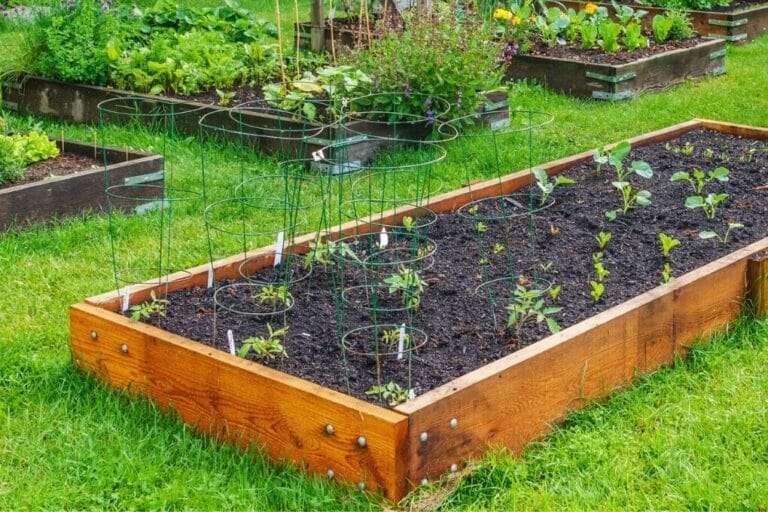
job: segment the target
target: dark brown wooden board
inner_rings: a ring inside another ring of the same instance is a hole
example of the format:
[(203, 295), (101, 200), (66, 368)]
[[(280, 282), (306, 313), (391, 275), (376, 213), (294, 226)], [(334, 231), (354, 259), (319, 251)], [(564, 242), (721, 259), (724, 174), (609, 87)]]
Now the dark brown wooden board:
[[(703, 36), (719, 38), (735, 44), (745, 44), (768, 31), (768, 1), (764, 4), (728, 12), (721, 12), (694, 10), (686, 10), (691, 19), (695, 31)], [(668, 10), (660, 7), (644, 6), (633, 6), (648, 11), (648, 15), (643, 20), (646, 28), (650, 28), (653, 16), (657, 14), (663, 14)], [(587, 2), (575, 0), (564, 0), (561, 4), (568, 8), (572, 8), (576, 10), (582, 10)], [(612, 12), (612, 4), (605, 2), (594, 2), (598, 5), (604, 6)]]
[(555, 91), (575, 96), (607, 100), (617, 100), (628, 99), (646, 91), (665, 88), (688, 79), (721, 74), (725, 72), (725, 43), (719, 39), (707, 39), (693, 47), (674, 50), (643, 58), (633, 62), (619, 65), (603, 64), (590, 64), (574, 60), (528, 55), (517, 55), (507, 68), (506, 79), (534, 79)]
[[(768, 237), (676, 279), (671, 285), (657, 288), (437, 388), (389, 411), (306, 381), (221, 352), (204, 345), (128, 319), (118, 313), (121, 298), (115, 291), (100, 295), (72, 308), (72, 350), (77, 363), (115, 386), (151, 396), (159, 402), (180, 412), (183, 418), (201, 430), (231, 439), (261, 443), (270, 456), (304, 462), (310, 470), (323, 473), (330, 467), (340, 467), (339, 477), (357, 484), (365, 474), (367, 486), (381, 488), (387, 497), (397, 500), (415, 485), (462, 466), (468, 459), (482, 455), (488, 446), (502, 445), (516, 451), (545, 434), (568, 413), (631, 382), (634, 375), (650, 372), (686, 354), (693, 343), (721, 330), (740, 315), (747, 290), (755, 288), (750, 284), (749, 259), (768, 249)], [(429, 204), (435, 212), (449, 212), (474, 200), (517, 190), (533, 181), (529, 169), (438, 196)], [(700, 127), (768, 141), (768, 129), (696, 119), (629, 140), (635, 146), (659, 143)], [(217, 279), (234, 276), (244, 257), (254, 272), (271, 264), (274, 249), (267, 248), (213, 263)], [(206, 284), (207, 264), (169, 277), (170, 290)], [(340, 445), (323, 443), (322, 424), (338, 416), (344, 419), (346, 437)], [(370, 450), (368, 458), (363, 457), (350, 432), (369, 427), (375, 432), (379, 451)], [(552, 175), (592, 158), (589, 151), (541, 166)], [(146, 301), (151, 291), (163, 292), (156, 282), (131, 287), (131, 303)], [(262, 412), (279, 409), (280, 427), (294, 436), (279, 436), (269, 413), (255, 413), (244, 420), (242, 412), (253, 407)], [(353, 222), (335, 228), (334, 237), (374, 229), (365, 223)], [(260, 395), (256, 403), (242, 390), (265, 386), (280, 390)], [(219, 376), (236, 372), (238, 385), (222, 388)], [(290, 250), (304, 252), (314, 233), (300, 238)], [(383, 222), (395, 222), (414, 211), (402, 210), (388, 214)], [(317, 419), (301, 413), (307, 409), (323, 411)], [(276, 403), (287, 395), (292, 405)], [(120, 347), (127, 344), (129, 357)], [(221, 400), (235, 405), (224, 407)]]
[[(50, 178), (0, 189), (0, 230), (13, 226), (45, 221), (64, 216), (79, 214), (86, 211), (104, 209), (107, 205), (106, 186), (126, 184), (126, 179), (163, 173), (163, 160), (162, 156), (110, 148), (99, 147), (67, 140), (59, 140), (55, 144), (65, 153), (95, 157), (98, 161), (106, 157), (107, 165), (75, 174)], [(163, 192), (163, 180), (161, 175), (152, 176), (151, 186), (140, 189), (141, 197), (136, 200), (113, 200), (112, 207), (128, 211), (160, 198)]]

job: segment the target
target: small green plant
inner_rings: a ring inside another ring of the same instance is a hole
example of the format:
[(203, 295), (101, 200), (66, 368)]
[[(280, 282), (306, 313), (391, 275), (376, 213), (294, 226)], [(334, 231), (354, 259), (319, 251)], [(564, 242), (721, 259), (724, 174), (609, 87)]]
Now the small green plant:
[(262, 287), (253, 297), (263, 303), (270, 304), (274, 307), (281, 305), (288, 307), (292, 306), (293, 302), (293, 296), (288, 290), (288, 285), (282, 285), (276, 286), (274, 285), (267, 285)]
[(625, 35), (624, 33), (623, 41), (624, 45), (628, 51), (634, 51), (640, 48), (646, 48), (649, 44), (648, 38), (643, 35), (642, 25), (637, 22), (630, 22), (624, 29)]
[(560, 285), (554, 285), (549, 289), (548, 294), (550, 298), (553, 302), (556, 302), (560, 296), (562, 291), (562, 286)]
[(621, 192), (622, 200), (622, 210), (613, 210), (606, 212), (606, 217), (611, 221), (615, 220), (619, 213), (627, 214), (630, 210), (640, 206), (649, 206), (651, 203), (651, 193), (646, 190), (639, 190), (636, 193), (630, 183), (625, 181), (619, 182), (612, 182), (612, 185)]
[(499, 254), (505, 251), (506, 247), (505, 248), (504, 244), (499, 243), (495, 243), (493, 247), (493, 253), (495, 254)]
[(417, 271), (401, 266), (398, 271), (385, 279), (384, 282), (388, 287), (389, 294), (400, 294), (403, 302), (409, 309), (417, 309), (421, 302), (421, 298), (427, 284), (421, 277)]
[(610, 271), (606, 269), (605, 265), (602, 261), (598, 261), (593, 263), (593, 265), (598, 282), (602, 282), (610, 275)]
[(343, 242), (335, 242), (331, 240), (324, 241), (319, 238), (309, 243), (309, 250), (304, 256), (303, 266), (306, 270), (314, 264), (320, 264), (327, 268), (329, 266), (334, 264), (333, 256), (347, 257), (356, 261), (360, 261), (358, 257), (354, 252), (349, 245)]
[(718, 207), (725, 201), (728, 199), (729, 195), (724, 193), (715, 194), (710, 192), (706, 197), (699, 195), (686, 197), (685, 208), (694, 209), (700, 208), (704, 211), (706, 218), (711, 220), (715, 218)]
[(673, 25), (673, 20), (665, 15), (657, 14), (652, 18), (652, 30), (655, 40), (658, 44), (662, 44), (669, 40), (670, 36), (670, 31)]
[(665, 262), (662, 271), (662, 284), (666, 284), (670, 283), (672, 279), (673, 271), (671, 264), (669, 262)]
[(543, 169), (538, 168), (533, 171), (538, 187), (541, 193), (539, 200), (539, 205), (544, 206), (549, 198), (559, 186), (572, 185), (576, 183), (573, 179), (563, 176), (557, 176), (551, 179)]
[[(381, 341), (385, 344), (391, 346), (398, 345), (400, 340), (400, 329), (387, 329), (382, 332), (381, 337)], [(412, 339), (410, 335), (405, 332), (403, 336), (404, 347), (411, 347)]]
[(131, 307), (130, 309), (131, 313), (131, 319), (135, 321), (151, 319), (153, 315), (158, 315), (162, 317), (165, 317), (168, 301), (164, 299), (158, 299), (154, 291), (151, 291), (151, 300)]
[(598, 175), (600, 175), (602, 170), (602, 166), (609, 163), (609, 153), (605, 147), (594, 150), (593, 155), (593, 159), (596, 165), (595, 172)]
[(481, 234), (486, 232), (488, 231), (488, 227), (485, 223), (481, 222), (477, 222), (475, 226), (476, 231)]
[(715, 231), (709, 230), (701, 231), (699, 234), (699, 238), (704, 240), (709, 239), (716, 239), (723, 245), (727, 243), (729, 239), (730, 235), (732, 231), (744, 228), (744, 225), (740, 223), (728, 223), (726, 229), (722, 235)]
[(402, 224), (405, 229), (409, 232), (413, 231), (416, 227), (417, 223), (414, 218), (409, 216), (405, 216), (402, 220)]
[(649, 179), (653, 177), (653, 171), (648, 163), (640, 160), (633, 160), (628, 168), (624, 165), (624, 161), (631, 152), (631, 144), (627, 141), (623, 141), (615, 146), (608, 154), (608, 162), (614, 169), (617, 177), (617, 181), (626, 181), (631, 174), (635, 174), (642, 178)]
[(224, 107), (231, 105), (237, 93), (231, 91), (225, 92), (220, 89), (216, 89), (216, 93), (218, 98), (218, 105)]
[(659, 232), (658, 236), (661, 246), (662, 254), (664, 258), (668, 258), (672, 250), (680, 246), (682, 241), (670, 236), (663, 232)]
[(394, 382), (389, 382), (386, 384), (373, 386), (366, 391), (366, 395), (373, 396), (378, 396), (387, 403), (391, 408), (407, 401), (410, 395), (409, 391), (403, 388), (398, 384)]
[(597, 45), (599, 33), (598, 26), (592, 23), (584, 23), (579, 26), (579, 30), (581, 38), (581, 42), (582, 48), (588, 50), (593, 48)]
[(729, 171), (727, 168), (720, 166), (706, 173), (696, 168), (692, 173), (685, 172), (683, 171), (674, 173), (671, 178), (671, 182), (680, 182), (684, 181), (690, 184), (695, 194), (701, 194), (707, 184), (714, 181), (723, 182), (727, 182), (729, 179)]
[(600, 48), (607, 53), (614, 53), (618, 52), (620, 48), (619, 43), (619, 37), (622, 31), (622, 26), (619, 24), (608, 19), (605, 19), (597, 26), (600, 39), (597, 40), (597, 43)]
[(599, 302), (603, 296), (605, 291), (605, 287), (604, 283), (595, 281), (591, 281), (590, 284), (591, 289), (590, 294), (594, 302)]
[(605, 232), (601, 231), (595, 238), (597, 242), (598, 248), (603, 251), (612, 238), (612, 234), (609, 232)]
[(559, 312), (562, 308), (558, 307), (546, 306), (544, 297), (545, 291), (540, 289), (529, 289), (525, 286), (521, 284), (517, 284), (513, 296), (512, 301), (506, 308), (509, 314), (508, 317), (507, 326), (515, 329), (518, 336), (520, 335), (522, 328), (527, 322), (535, 320), (536, 323), (546, 322), (547, 326), (552, 333), (558, 332), (560, 327), (556, 320), (550, 316)]
[(244, 358), (253, 352), (257, 358), (274, 360), (277, 356), (287, 357), (288, 355), (280, 339), (285, 337), (288, 331), (287, 326), (277, 330), (273, 330), (272, 326), (268, 322), (267, 326), (268, 332), (268, 336), (250, 337), (244, 340), (237, 352), (238, 357)]

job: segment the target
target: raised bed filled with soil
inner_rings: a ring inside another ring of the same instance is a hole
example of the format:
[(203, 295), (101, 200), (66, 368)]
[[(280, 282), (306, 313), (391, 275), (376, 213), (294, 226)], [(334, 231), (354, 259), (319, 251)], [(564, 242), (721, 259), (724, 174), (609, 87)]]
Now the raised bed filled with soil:
[(719, 39), (696, 38), (662, 45), (653, 45), (648, 49), (632, 52), (623, 51), (617, 54), (606, 54), (597, 50), (586, 51), (570, 47), (547, 48), (535, 45), (531, 53), (515, 56), (507, 68), (506, 79), (535, 79), (555, 91), (575, 96), (607, 100), (619, 100), (631, 98), (645, 91), (664, 88), (688, 79), (723, 74), (725, 70), (725, 43)]
[[(743, 44), (748, 42), (768, 31), (768, 1), (736, 0), (728, 7), (712, 11), (692, 10), (684, 11), (690, 16), (695, 31), (703, 36), (722, 39), (737, 44)], [(644, 23), (649, 26), (654, 15), (665, 13), (668, 9), (646, 5), (627, 3), (635, 8), (645, 10), (649, 13), (644, 19)], [(587, 2), (565, 0), (560, 4), (578, 10), (583, 9)], [(597, 5), (605, 6), (610, 9), (612, 4), (597, 2)]]
[(128, 211), (132, 210), (140, 212), (152, 207), (163, 194), (163, 160), (161, 156), (114, 148), (107, 148), (66, 140), (57, 140), (60, 156), (30, 165), (20, 180), (0, 186), (0, 230), (11, 226), (28, 224), (105, 208), (108, 204), (107, 187), (145, 185), (131, 200), (114, 197), (111, 202), (113, 207)]
[[(107, 87), (76, 84), (38, 77), (27, 76), (17, 81), (8, 81), (3, 84), (2, 106), (19, 113), (45, 116), (69, 122), (96, 124), (100, 122), (99, 103), (118, 98), (132, 98), (141, 103), (143, 109), (150, 109), (153, 104), (173, 105), (175, 116), (175, 129), (182, 134), (199, 135), (201, 118), (206, 117), (203, 133), (247, 143), (266, 153), (295, 152), (297, 157), (308, 158), (318, 150), (330, 146), (342, 154), (347, 163), (356, 161), (365, 162), (370, 161), (382, 145), (397, 131), (397, 136), (410, 140), (418, 140), (433, 132), (432, 127), (419, 122), (403, 123), (394, 128), (386, 123), (372, 123), (365, 120), (350, 121), (342, 126), (329, 126), (276, 114), (258, 106), (261, 93), (247, 88), (238, 90), (233, 105), (243, 102), (254, 106), (235, 111), (215, 104), (215, 95), (201, 95), (185, 98), (146, 95)], [(506, 97), (502, 103), (496, 94), (492, 93), (480, 112), (487, 112), (490, 107), (501, 117), (509, 118)], [(146, 113), (135, 118), (148, 123), (158, 121), (158, 114)], [(109, 113), (102, 117), (108, 120), (116, 117), (125, 122), (129, 116)], [(483, 120), (488, 121), (491, 117), (484, 113)], [(334, 154), (325, 154), (328, 159), (333, 160)]]
[[(475, 226), (460, 211), (481, 199), (526, 192), (533, 179), (528, 170), (434, 197), (429, 207), (440, 215), (429, 226), (429, 237), (437, 246), (435, 262), (424, 274), (428, 286), (413, 324), (430, 336), (418, 349), (412, 366), (414, 398), (390, 408), (365, 392), (373, 378), (370, 361), (352, 359), (342, 368), (330, 285), (322, 270), (292, 287), (295, 302), (286, 319), (289, 331), (284, 344), (289, 356), (258, 362), (231, 355), (220, 336), (213, 336), (208, 264), (128, 290), (130, 304), (142, 304), (155, 292), (169, 300), (165, 314), (140, 323), (122, 313), (125, 290), (91, 298), (71, 307), (71, 342), (75, 364), (117, 388), (152, 397), (201, 431), (243, 445), (259, 443), (271, 457), (299, 462), (311, 471), (377, 490), (396, 501), (414, 486), (459, 468), (494, 444), (518, 450), (546, 433), (571, 410), (576, 409), (683, 355), (697, 341), (725, 328), (742, 313), (747, 296), (765, 304), (768, 264), (761, 254), (768, 249), (768, 129), (696, 120), (632, 139), (631, 159), (648, 161), (655, 175), (641, 184), (652, 193), (653, 203), (610, 222), (603, 214), (618, 202), (610, 169), (597, 175), (590, 151), (542, 165), (548, 175), (566, 174), (578, 183), (558, 190), (554, 203), (531, 218), (539, 234), (531, 239), (529, 217), (510, 217), (489, 230), (508, 239), (503, 259), (517, 262), (521, 278), (545, 271), (545, 279), (561, 286), (557, 319), (563, 329), (551, 335), (543, 324), (532, 323), (516, 333), (493, 327), (492, 310), (475, 291), (483, 281)], [(717, 191), (730, 194), (713, 224), (698, 210), (684, 209), (688, 185), (669, 181), (674, 172), (728, 166), (731, 180), (717, 183)], [(215, 262), (212, 267), (219, 284), (270, 270), (275, 250), (268, 248)], [(613, 237), (603, 256), (611, 272), (604, 297), (596, 302), (590, 295), (596, 232), (612, 231)], [(680, 239), (683, 247), (671, 256), (674, 280), (659, 287), (664, 262), (657, 237), (661, 230)], [(701, 229), (720, 229), (723, 222), (741, 222), (726, 244), (699, 237)], [(333, 230), (335, 238), (378, 230), (380, 225), (348, 223)], [(381, 221), (393, 226), (422, 210), (396, 212)], [(290, 250), (303, 254), (316, 234), (300, 237)], [(241, 333), (244, 325), (231, 323), (222, 315), (217, 328)], [(384, 368), (387, 379), (403, 376), (395, 361)], [(498, 208), (517, 208), (517, 201), (491, 201)], [(485, 263), (493, 270), (498, 263), (492, 254)], [(341, 377), (349, 370), (349, 386)]]

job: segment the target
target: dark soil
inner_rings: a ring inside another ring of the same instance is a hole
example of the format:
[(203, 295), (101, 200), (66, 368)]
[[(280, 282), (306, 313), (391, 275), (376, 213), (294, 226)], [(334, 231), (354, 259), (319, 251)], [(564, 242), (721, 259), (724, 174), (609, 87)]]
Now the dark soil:
[(616, 53), (609, 54), (600, 49), (594, 49), (586, 50), (577, 45), (561, 45), (550, 47), (541, 42), (535, 43), (527, 55), (567, 59), (594, 64), (624, 64), (632, 62), (648, 57), (673, 50), (693, 47), (702, 42), (702, 37), (694, 37), (689, 39), (672, 41), (659, 45), (651, 39), (649, 47), (640, 49), (630, 52), (623, 49)]
[(0, 184), (0, 189), (12, 187), (22, 184), (40, 181), (50, 178), (75, 174), (95, 168), (103, 168), (103, 164), (99, 161), (91, 157), (76, 154), (64, 153), (55, 158), (35, 163), (27, 167), (24, 175), (22, 178), (11, 183)]
[[(486, 280), (506, 276), (515, 276), (491, 286), (496, 298), (510, 297), (511, 286), (520, 281), (530, 288), (563, 287), (556, 304), (564, 308), (554, 316), (563, 329), (660, 285), (663, 260), (657, 235), (663, 231), (683, 242), (670, 256), (677, 277), (768, 235), (768, 143), (700, 129), (667, 143), (636, 148), (627, 160), (646, 160), (654, 170), (653, 179), (629, 178), (634, 187), (652, 191), (652, 206), (632, 210), (611, 224), (603, 213), (620, 205), (620, 197), (610, 183), (616, 179), (611, 169), (604, 169), (598, 177), (592, 162), (575, 167), (565, 174), (577, 180), (577, 185), (557, 189), (554, 204), (538, 212), (531, 227), (526, 215), (516, 215), (530, 199), (527, 190), (513, 196), (512, 201), (492, 200), (471, 214), (483, 217), (487, 230), (479, 235), (474, 220), (456, 213), (439, 215), (436, 221), (421, 232), (437, 246), (433, 266), (427, 258), (420, 273), (428, 284), (412, 324), (428, 334), (428, 342), (399, 361), (391, 355), (381, 357), (383, 383), (394, 381), (421, 394), (549, 335), (546, 325), (528, 322), (519, 333), (506, 329), (505, 300), (491, 301), (488, 294), (474, 292)], [(258, 362), (366, 400), (376, 401), (364, 393), (378, 381), (374, 358), (356, 353), (368, 351), (355, 339), (344, 360), (338, 339), (337, 315), (332, 272), (317, 266), (309, 277), (294, 284), (291, 290), (296, 303), (287, 315), (288, 334), (284, 344), (289, 356)], [(212, 292), (202, 287), (171, 293), (166, 318), (154, 317), (150, 322), (164, 329), (227, 351), (226, 331), (231, 328), (238, 345), (244, 338), (265, 333), (267, 319), (279, 326), (282, 318), (254, 317), (218, 312), (216, 342), (211, 341), (213, 322)], [(708, 184), (705, 192), (725, 192), (731, 196), (710, 222), (701, 210), (687, 210), (683, 205), (691, 189), (687, 183), (670, 183), (670, 176), (676, 171), (709, 170), (721, 165), (731, 170), (730, 182)], [(602, 230), (613, 234), (603, 260), (609, 272), (604, 298), (596, 304), (590, 296), (590, 281), (595, 279), (592, 256), (597, 250), (595, 235)], [(727, 222), (740, 222), (746, 227), (733, 232), (727, 245), (698, 238), (700, 229), (723, 231)], [(363, 308), (346, 307), (344, 331), (371, 324), (370, 315)], [(346, 265), (346, 288), (365, 283), (363, 273), (356, 265)], [(397, 324), (404, 320), (402, 312), (380, 315), (380, 321)], [(247, 294), (240, 294), (238, 308), (256, 311)], [(401, 305), (396, 299), (387, 299), (385, 305), (395, 309)], [(406, 243), (392, 233), (395, 247)], [(497, 243), (504, 247), (498, 254), (490, 249)], [(258, 276), (268, 280), (274, 269)], [(365, 252), (356, 246), (352, 247), (361, 256)], [(424, 341), (416, 335), (416, 345)]]
[(244, 85), (231, 90), (224, 91), (234, 93), (233, 97), (223, 102), (227, 104), (222, 105), (222, 100), (215, 89), (206, 92), (190, 95), (167, 93), (168, 97), (174, 98), (186, 101), (193, 101), (208, 105), (214, 105), (227, 107), (231, 107), (248, 102), (253, 102), (263, 99), (263, 92), (261, 86)]

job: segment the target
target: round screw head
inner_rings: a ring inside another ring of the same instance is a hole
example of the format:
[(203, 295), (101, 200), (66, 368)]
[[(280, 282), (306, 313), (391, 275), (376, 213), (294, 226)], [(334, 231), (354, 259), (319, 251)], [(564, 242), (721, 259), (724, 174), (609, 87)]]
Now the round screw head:
[(421, 480), (421, 485), (423, 486), (427, 486), (429, 483), (428, 479), (426, 478), (425, 478)]
[(421, 432), (419, 438), (422, 443), (423, 443), (427, 442), (428, 438), (428, 433), (426, 432)]
[(451, 473), (453, 473), (457, 472), (458, 468), (458, 465), (454, 463), (455, 464), (451, 464), (450, 469)]
[(363, 483), (362, 481), (358, 483), (358, 486), (359, 490), (364, 491), (366, 489), (366, 485), (364, 481)]
[(449, 422), (449, 425), (451, 429), (456, 429), (458, 425), (458, 421), (457, 418), (453, 417)]
[(96, 331), (94, 329), (90, 334), (91, 339), (95, 341), (98, 337), (98, 335)]
[(121, 347), (121, 351), (124, 353), (128, 353), (129, 349), (127, 344), (122, 344)]
[(365, 437), (363, 436), (359, 436), (357, 440), (358, 445), (362, 448), (366, 447), (367, 445), (367, 441)]
[(335, 433), (335, 429), (332, 424), (326, 424), (325, 429), (326, 434), (331, 435), (332, 435)]
[(335, 478), (335, 473), (332, 469), (328, 469), (327, 472), (327, 477), (330, 481), (331, 480)]

